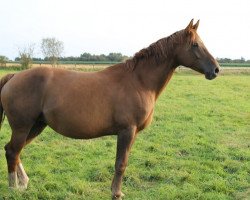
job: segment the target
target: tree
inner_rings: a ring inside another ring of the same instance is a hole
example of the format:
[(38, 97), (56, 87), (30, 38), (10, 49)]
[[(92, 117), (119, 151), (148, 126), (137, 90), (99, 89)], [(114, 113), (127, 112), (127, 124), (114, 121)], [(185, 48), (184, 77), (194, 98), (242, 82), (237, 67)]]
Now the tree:
[(2, 67), (6, 67), (7, 62), (9, 59), (5, 56), (0, 55), (0, 66)]
[(108, 58), (110, 61), (116, 61), (121, 62), (123, 58), (121, 53), (109, 53)]
[(53, 38), (43, 38), (42, 41), (41, 46), (41, 50), (44, 56), (45, 57), (49, 58), (49, 62), (50, 61), (52, 66), (54, 67), (57, 63), (58, 62), (58, 58), (61, 57), (62, 51), (63, 53), (64, 47), (63, 42), (56, 39), (57, 38), (51, 37)]
[(81, 54), (79, 58), (79, 60), (84, 61), (104, 61), (119, 62), (123, 61), (129, 58), (128, 56), (123, 55), (120, 53), (110, 53), (107, 55), (102, 54), (100, 55), (93, 55), (89, 53), (84, 52), (86, 53)]
[(31, 44), (26, 47), (20, 48), (19, 49), (19, 55), (20, 59), (19, 61), (21, 65), (22, 70), (23, 69), (26, 69), (31, 68), (32, 64), (32, 59), (34, 51), (35, 44)]

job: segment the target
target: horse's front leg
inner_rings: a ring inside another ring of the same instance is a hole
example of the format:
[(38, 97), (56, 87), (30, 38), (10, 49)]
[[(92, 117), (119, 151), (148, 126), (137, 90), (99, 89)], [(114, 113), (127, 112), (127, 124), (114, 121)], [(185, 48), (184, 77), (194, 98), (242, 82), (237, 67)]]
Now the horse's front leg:
[(122, 180), (125, 169), (127, 165), (129, 152), (135, 138), (136, 131), (136, 127), (130, 127), (130, 128), (123, 130), (118, 133), (117, 142), (117, 150), (115, 166), (115, 172), (111, 187), (112, 193), (112, 199), (121, 199), (124, 195), (121, 191)]

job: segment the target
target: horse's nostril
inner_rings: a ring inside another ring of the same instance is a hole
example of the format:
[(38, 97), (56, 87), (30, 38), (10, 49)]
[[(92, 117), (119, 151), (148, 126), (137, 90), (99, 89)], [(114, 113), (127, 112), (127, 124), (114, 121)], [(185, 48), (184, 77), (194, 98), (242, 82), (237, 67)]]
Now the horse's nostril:
[(218, 74), (219, 72), (219, 68), (215, 68), (215, 73)]

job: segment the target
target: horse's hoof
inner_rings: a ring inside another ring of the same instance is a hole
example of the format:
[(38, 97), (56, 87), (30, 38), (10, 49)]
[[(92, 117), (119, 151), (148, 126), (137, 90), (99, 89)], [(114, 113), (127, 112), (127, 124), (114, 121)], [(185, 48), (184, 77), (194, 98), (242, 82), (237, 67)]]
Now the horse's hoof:
[(113, 199), (111, 200), (122, 200), (122, 197), (120, 195), (119, 197), (115, 196), (111, 198)]
[(9, 187), (10, 189), (14, 189), (18, 188), (18, 182), (17, 173), (16, 172), (12, 172), (7, 175), (9, 175), (8, 180), (9, 178)]
[(8, 188), (11, 190), (17, 190), (17, 187), (9, 186)]
[(22, 191), (26, 190), (28, 186), (28, 183), (24, 183), (26, 184), (21, 184), (13, 185), (9, 186), (9, 189), (13, 190), (17, 190)]
[(122, 197), (126, 196), (125, 195), (125, 194), (121, 192), (121, 194), (119, 195), (114, 195), (112, 198), (112, 200), (122, 200)]
[(17, 188), (18, 190), (23, 191), (27, 189), (28, 185), (29, 184), (22, 184), (24, 185), (19, 185)]
[(17, 188), (20, 190), (26, 190), (28, 186), (29, 178), (28, 177), (24, 179), (19, 178), (21, 179), (18, 180), (18, 184)]

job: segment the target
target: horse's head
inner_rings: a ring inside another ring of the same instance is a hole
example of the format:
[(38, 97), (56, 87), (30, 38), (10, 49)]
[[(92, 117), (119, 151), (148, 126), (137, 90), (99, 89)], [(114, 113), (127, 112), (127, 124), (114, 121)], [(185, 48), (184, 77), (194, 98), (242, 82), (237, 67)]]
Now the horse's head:
[(204, 74), (207, 79), (211, 80), (215, 78), (219, 72), (219, 64), (214, 58), (208, 51), (204, 44), (197, 33), (197, 29), (199, 24), (199, 20), (194, 26), (193, 24), (193, 20), (191, 20), (191, 21), (187, 27), (183, 30), (183, 34), (181, 42), (178, 46), (176, 54), (177, 56), (177, 61), (179, 65), (182, 65), (190, 68), (203, 74)]

